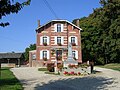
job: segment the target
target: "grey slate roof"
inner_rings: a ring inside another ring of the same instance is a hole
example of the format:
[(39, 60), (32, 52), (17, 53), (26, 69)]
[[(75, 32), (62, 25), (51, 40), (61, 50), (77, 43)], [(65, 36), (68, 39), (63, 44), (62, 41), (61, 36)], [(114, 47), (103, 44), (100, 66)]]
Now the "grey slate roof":
[(0, 53), (0, 59), (3, 58), (22, 58), (20, 57), (24, 54), (22, 53)]

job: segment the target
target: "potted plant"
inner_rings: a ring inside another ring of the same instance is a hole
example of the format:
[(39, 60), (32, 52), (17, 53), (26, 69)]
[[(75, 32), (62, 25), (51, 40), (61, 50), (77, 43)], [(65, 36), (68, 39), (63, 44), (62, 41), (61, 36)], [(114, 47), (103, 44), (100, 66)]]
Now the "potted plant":
[(47, 57), (44, 57), (43, 60), (46, 61), (47, 61)]
[(54, 52), (51, 52), (51, 55), (54, 55)]
[(47, 43), (45, 42), (42, 44), (45, 46), (47, 46)]
[(63, 44), (60, 43), (56, 43), (60, 46)]
[(76, 43), (74, 42), (73, 41), (72, 46), (76, 46)]
[(62, 56), (57, 56), (57, 60), (61, 60), (62, 58)]

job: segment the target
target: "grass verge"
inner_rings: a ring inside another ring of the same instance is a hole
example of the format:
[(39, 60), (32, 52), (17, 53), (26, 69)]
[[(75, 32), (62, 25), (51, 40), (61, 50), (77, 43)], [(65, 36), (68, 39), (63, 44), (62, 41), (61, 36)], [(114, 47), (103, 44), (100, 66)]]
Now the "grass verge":
[(0, 83), (0, 90), (23, 90), (23, 88), (20, 82), (19, 81), (10, 70), (10, 68), (1, 68), (1, 72)]
[(49, 74), (56, 75), (61, 75), (58, 73), (59, 74), (52, 72), (46, 71), (45, 74)]
[(38, 68), (38, 71), (48, 71), (47, 68)]
[(116, 63), (111, 63), (113, 64), (108, 64), (101, 66), (99, 66), (99, 67), (111, 69), (115, 70), (120, 71), (120, 64)]

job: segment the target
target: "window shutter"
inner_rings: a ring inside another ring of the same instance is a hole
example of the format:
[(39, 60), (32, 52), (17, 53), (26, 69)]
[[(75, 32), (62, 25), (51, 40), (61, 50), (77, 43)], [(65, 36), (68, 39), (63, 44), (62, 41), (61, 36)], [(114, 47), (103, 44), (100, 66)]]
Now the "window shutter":
[(61, 32), (63, 32), (64, 28), (64, 26), (65, 25), (61, 24)]
[(40, 45), (43, 45), (43, 36), (41, 36), (40, 39)]
[(75, 42), (77, 46), (78, 45), (78, 41), (76, 36), (75, 38)]
[(50, 41), (48, 35), (47, 37), (47, 42), (48, 46)]
[(69, 42), (67, 43), (71, 43), (71, 35), (69, 38)]
[(55, 45), (57, 44), (57, 36), (54, 37)]
[(64, 37), (61, 37), (61, 43), (63, 46), (64, 42)]
[(57, 32), (57, 24), (54, 24), (54, 31)]
[(78, 52), (79, 51), (75, 50), (76, 56), (75, 55), (76, 59), (78, 59)]
[(40, 59), (43, 59), (43, 51), (40, 51)]
[(49, 50), (47, 50), (47, 59), (49, 59)]

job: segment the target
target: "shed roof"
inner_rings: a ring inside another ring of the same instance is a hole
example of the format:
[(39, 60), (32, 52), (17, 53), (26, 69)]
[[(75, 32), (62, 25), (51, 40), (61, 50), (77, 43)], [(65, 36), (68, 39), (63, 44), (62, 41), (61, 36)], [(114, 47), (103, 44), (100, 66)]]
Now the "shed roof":
[(24, 53), (0, 53), (0, 59), (5, 58), (21, 58), (23, 54)]

